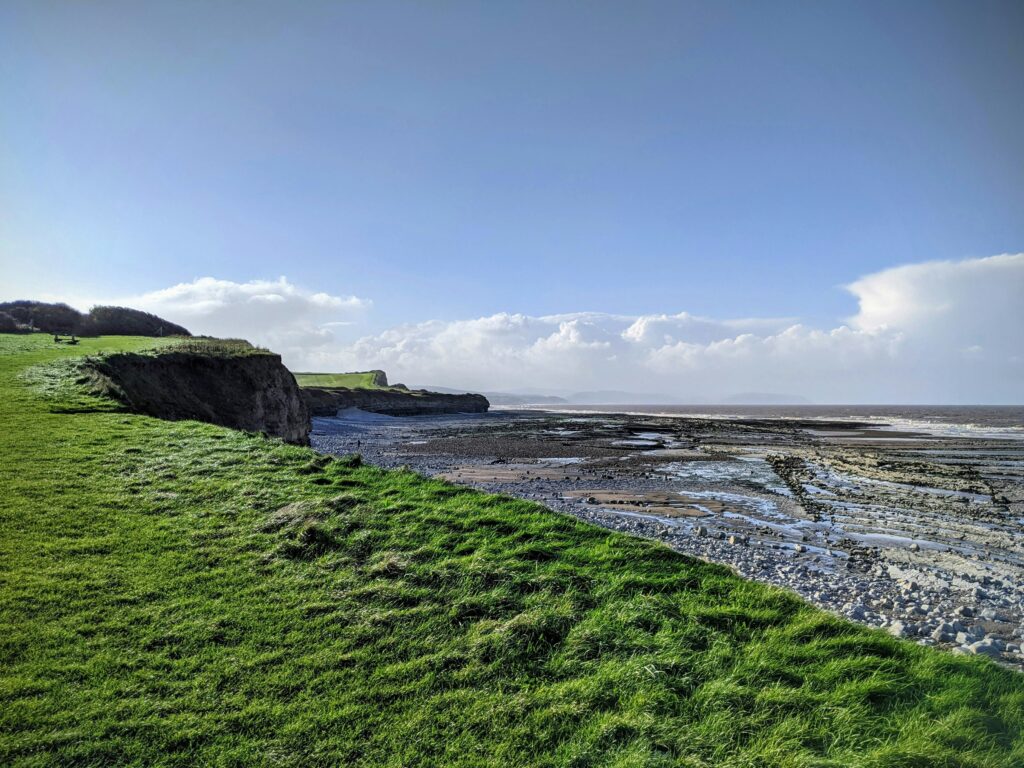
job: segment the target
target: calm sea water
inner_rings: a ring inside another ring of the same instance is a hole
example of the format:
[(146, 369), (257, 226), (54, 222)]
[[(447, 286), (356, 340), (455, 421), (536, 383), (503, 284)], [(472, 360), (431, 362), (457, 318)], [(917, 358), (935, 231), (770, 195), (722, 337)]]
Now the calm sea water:
[(545, 410), (568, 412), (594, 412), (729, 418), (788, 418), (868, 422), (878, 426), (900, 429), (914, 429), (943, 434), (986, 435), (1024, 438), (1024, 406), (916, 406), (894, 405), (697, 405), (690, 406), (668, 405), (570, 405)]

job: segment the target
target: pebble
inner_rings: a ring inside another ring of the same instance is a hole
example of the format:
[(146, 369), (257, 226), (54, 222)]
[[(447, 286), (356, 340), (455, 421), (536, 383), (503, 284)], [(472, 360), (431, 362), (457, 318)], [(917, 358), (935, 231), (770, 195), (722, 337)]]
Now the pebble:
[(977, 655), (984, 655), (995, 658), (1001, 657), (1001, 651), (999, 647), (987, 640), (979, 640), (966, 646), (968, 652)]
[(909, 633), (908, 626), (901, 621), (894, 621), (887, 627), (887, 631), (892, 635), (896, 637), (906, 637)]

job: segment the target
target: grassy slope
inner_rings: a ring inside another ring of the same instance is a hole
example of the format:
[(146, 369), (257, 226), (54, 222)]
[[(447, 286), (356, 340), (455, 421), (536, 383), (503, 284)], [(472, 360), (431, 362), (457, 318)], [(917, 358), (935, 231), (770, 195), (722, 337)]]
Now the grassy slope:
[(294, 373), (297, 382), (300, 386), (319, 387), (341, 387), (353, 389), (380, 389), (374, 382), (374, 372), (356, 372), (354, 373)]
[(525, 502), (486, 495), (405, 473), (351, 467), (296, 447), (196, 422), (171, 423), (125, 413), (53, 386), (46, 401), (18, 375), (25, 367), (62, 356), (151, 345), (153, 340), (87, 339), (77, 348), (54, 348), (45, 336), (0, 339), (0, 765), (455, 765), (1018, 766), (1024, 764), (1024, 679), (985, 660), (932, 651), (831, 618), (785, 593), (738, 579), (724, 569), (690, 560), (658, 545), (594, 528)]

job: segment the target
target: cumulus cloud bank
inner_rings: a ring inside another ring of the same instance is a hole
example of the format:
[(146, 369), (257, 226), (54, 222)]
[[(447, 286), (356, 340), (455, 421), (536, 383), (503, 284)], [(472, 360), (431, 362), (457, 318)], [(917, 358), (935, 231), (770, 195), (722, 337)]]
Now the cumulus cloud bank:
[(349, 321), (371, 305), (369, 301), (352, 296), (339, 296), (303, 290), (282, 277), (275, 281), (257, 280), (241, 283), (205, 277), (190, 282), (120, 300), (115, 302), (147, 311), (188, 327), (192, 332), (221, 337), (243, 338), (271, 348), (289, 357), (299, 359), (319, 346), (333, 343), (336, 339), (331, 329)]
[(322, 347), (303, 354), (303, 367), (321, 369), (385, 368), (396, 379), (481, 389), (541, 391), (599, 389), (676, 393), (677, 397), (715, 400), (737, 392), (776, 392), (798, 394), (819, 402), (1024, 402), (1024, 253), (952, 262), (929, 262), (893, 268), (863, 277), (846, 288), (859, 300), (859, 312), (842, 325), (826, 329), (811, 328), (788, 319), (715, 320), (685, 313), (636, 316), (582, 313), (538, 317), (505, 313), (454, 322), (431, 321), (393, 328), (341, 348)]
[(856, 314), (833, 328), (811, 328), (791, 318), (714, 319), (685, 313), (630, 316), (601, 313), (575, 313), (541, 316), (507, 313), (454, 321), (429, 320), (355, 338), (371, 303), (364, 299), (303, 290), (285, 279), (239, 283), (207, 277), (116, 302), (156, 313), (200, 333), (246, 338), (280, 352), (292, 370), (344, 371), (383, 367), (395, 381), (497, 391), (568, 392), (584, 390), (621, 390), (638, 393), (669, 393), (682, 400), (713, 401), (741, 392), (791, 393), (819, 402), (1024, 402), (1024, 253), (958, 261), (927, 262), (897, 267), (865, 276), (846, 286), (860, 306)]

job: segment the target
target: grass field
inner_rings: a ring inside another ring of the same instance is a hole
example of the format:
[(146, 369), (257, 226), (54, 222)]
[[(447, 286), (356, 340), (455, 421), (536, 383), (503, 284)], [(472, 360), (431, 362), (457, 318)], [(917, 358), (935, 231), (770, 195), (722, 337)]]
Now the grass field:
[(1000, 768), (1024, 765), (1024, 678), (984, 660), (929, 650), (831, 617), (779, 590), (741, 580), (722, 568), (687, 559), (657, 544), (592, 527), (527, 502), (488, 495), (403, 472), (386, 472), (252, 435), (194, 422), (166, 422), (122, 412), (113, 404), (76, 392), (59, 357), (147, 347), (153, 339), (87, 338), (76, 348), (55, 347), (47, 336), (0, 336), (0, 764), (19, 766), (331, 766), (966, 766)]
[(352, 389), (381, 389), (376, 380), (376, 373), (370, 372), (336, 373), (294, 373), (298, 385), (306, 387), (320, 387), (329, 388), (342, 387)]

